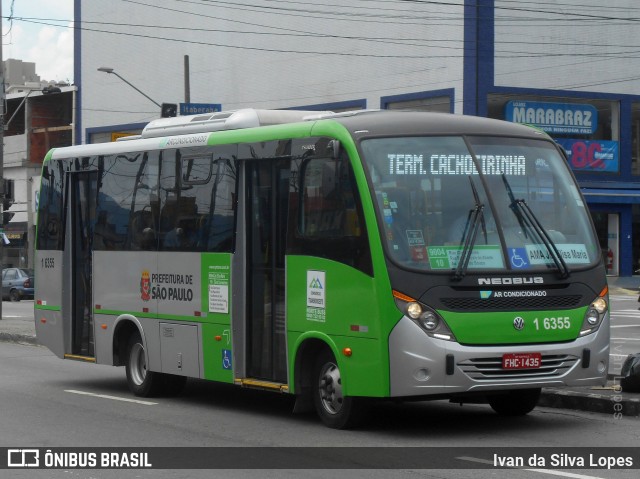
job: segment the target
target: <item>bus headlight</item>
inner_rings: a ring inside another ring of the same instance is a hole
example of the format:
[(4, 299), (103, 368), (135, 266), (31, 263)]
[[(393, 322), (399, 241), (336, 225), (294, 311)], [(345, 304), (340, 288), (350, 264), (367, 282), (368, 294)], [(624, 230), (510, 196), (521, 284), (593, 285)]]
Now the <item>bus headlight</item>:
[(599, 297), (592, 303), (592, 307), (600, 314), (604, 314), (606, 312), (607, 308), (607, 302), (603, 297)]
[(407, 304), (406, 308), (406, 312), (407, 316), (414, 320), (419, 318), (421, 316), (422, 312), (422, 307), (416, 302), (411, 302)]
[(394, 290), (393, 293), (397, 307), (402, 311), (404, 315), (412, 320), (430, 337), (443, 340), (455, 341), (455, 337), (442, 317), (434, 310), (420, 303), (415, 299)]
[(601, 293), (590, 305), (585, 314), (582, 326), (580, 332), (580, 336), (584, 336), (592, 333), (598, 330), (603, 319), (608, 309), (607, 295), (608, 291), (606, 288)]

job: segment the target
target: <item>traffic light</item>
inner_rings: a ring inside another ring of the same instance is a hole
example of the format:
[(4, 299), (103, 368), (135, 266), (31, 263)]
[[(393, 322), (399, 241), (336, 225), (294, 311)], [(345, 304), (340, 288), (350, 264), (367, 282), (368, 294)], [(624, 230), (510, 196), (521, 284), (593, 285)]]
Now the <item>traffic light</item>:
[(176, 117), (177, 115), (177, 104), (166, 103), (162, 103), (161, 108), (161, 118)]
[(8, 224), (13, 217), (14, 213), (6, 211), (10, 208), (14, 201), (13, 188), (13, 180), (3, 179), (2, 200), (3, 213), (2, 218), (2, 224), (4, 225)]

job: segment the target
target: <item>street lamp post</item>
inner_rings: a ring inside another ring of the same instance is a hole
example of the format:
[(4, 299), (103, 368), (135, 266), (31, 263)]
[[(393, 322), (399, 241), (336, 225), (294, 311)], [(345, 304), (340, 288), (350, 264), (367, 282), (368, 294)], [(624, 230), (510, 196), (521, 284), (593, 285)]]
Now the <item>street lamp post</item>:
[(138, 88), (121, 76), (121, 75), (114, 71), (114, 69), (109, 67), (101, 67), (96, 70), (102, 72), (106, 72), (104, 73), (112, 74), (116, 76), (145, 97), (159, 107), (162, 108), (162, 105), (157, 102), (150, 97)]

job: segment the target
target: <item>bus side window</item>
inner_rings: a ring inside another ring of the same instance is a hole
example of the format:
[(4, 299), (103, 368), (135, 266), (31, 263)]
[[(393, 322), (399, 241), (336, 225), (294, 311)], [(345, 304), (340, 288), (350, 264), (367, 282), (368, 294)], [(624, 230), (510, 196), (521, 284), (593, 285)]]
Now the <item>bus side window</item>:
[(150, 211), (141, 210), (134, 213), (131, 218), (131, 224), (130, 228), (131, 236), (131, 250), (151, 250), (156, 248), (156, 236), (153, 218)]
[(224, 145), (211, 148), (187, 148), (176, 152), (168, 151), (163, 155), (162, 175), (160, 180), (162, 203), (160, 218), (160, 249), (166, 251), (192, 251), (231, 252), (235, 209), (235, 192), (236, 176), (234, 159), (237, 153), (237, 147), (233, 145)]
[(372, 276), (371, 260), (367, 236), (365, 230), (361, 204), (357, 192), (355, 180), (350, 164), (345, 155), (337, 159), (321, 158), (304, 160), (300, 166), (300, 188), (299, 205), (296, 216), (297, 225), (291, 238), (291, 252), (327, 258), (352, 266)]

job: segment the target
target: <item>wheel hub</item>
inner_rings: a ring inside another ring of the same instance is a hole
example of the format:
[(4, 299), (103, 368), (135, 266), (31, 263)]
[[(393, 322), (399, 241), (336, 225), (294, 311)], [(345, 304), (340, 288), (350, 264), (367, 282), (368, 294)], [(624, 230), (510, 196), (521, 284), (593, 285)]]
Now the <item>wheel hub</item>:
[(342, 408), (343, 402), (343, 398), (340, 374), (338, 367), (332, 363), (328, 363), (322, 368), (319, 380), (319, 391), (321, 402), (325, 410), (331, 414), (338, 414)]

